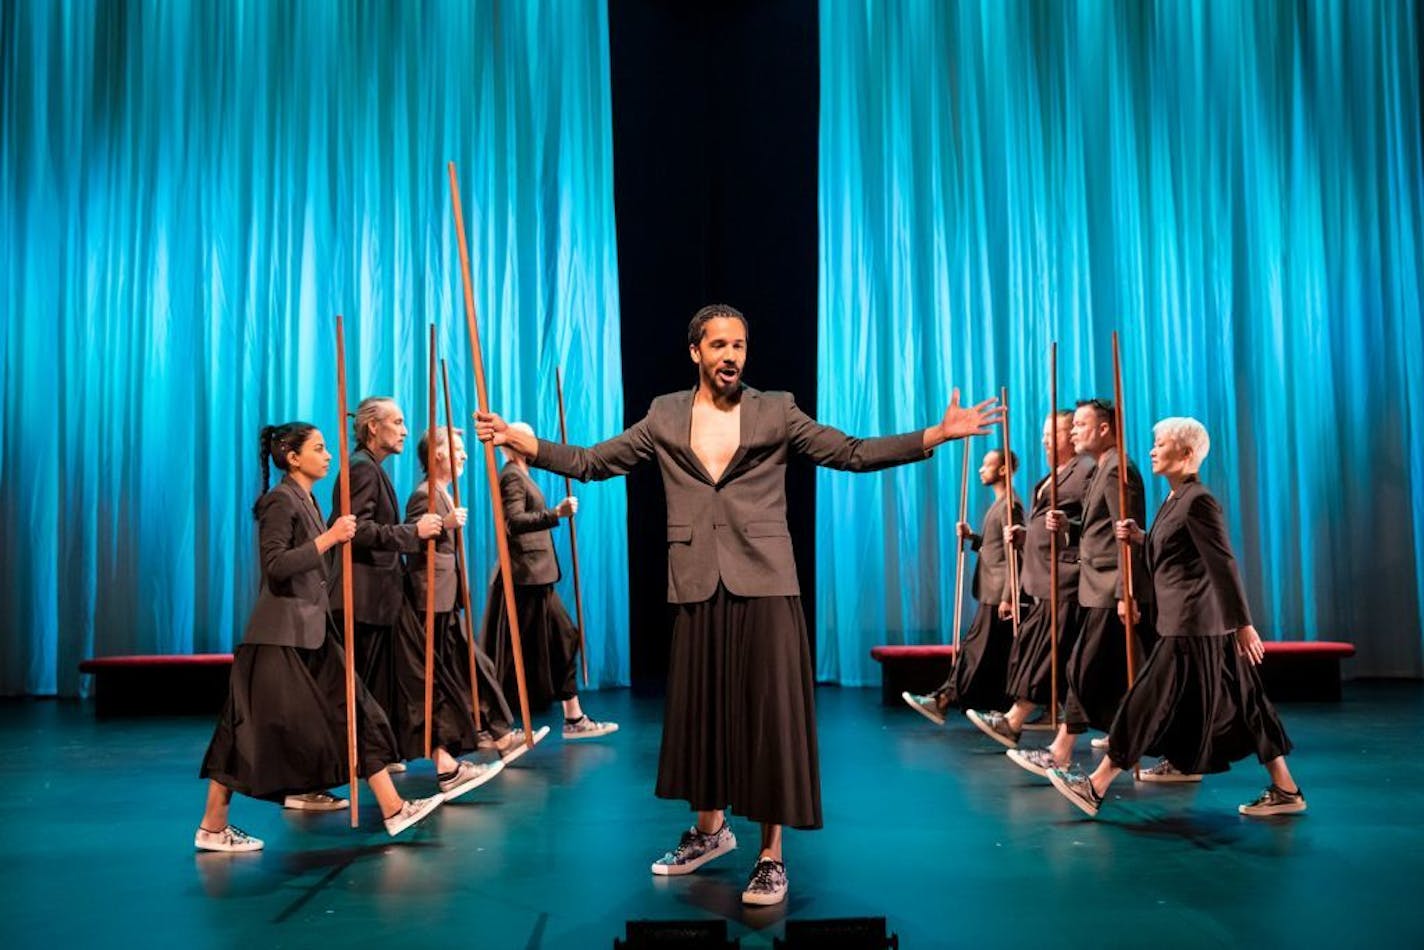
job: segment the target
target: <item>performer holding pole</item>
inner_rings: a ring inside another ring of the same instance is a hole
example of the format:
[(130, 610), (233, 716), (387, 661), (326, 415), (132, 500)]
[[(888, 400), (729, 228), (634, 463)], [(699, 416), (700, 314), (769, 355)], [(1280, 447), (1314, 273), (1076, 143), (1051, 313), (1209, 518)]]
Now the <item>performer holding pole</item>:
[[(1058, 552), (1060, 535), (1056, 532), (1049, 532), (1049, 570), (1050, 662), (1051, 678), (1049, 716), (1050, 726), (1056, 730), (1058, 726), (1059, 702), (1059, 603), (1060, 597)], [(1057, 341), (1050, 344), (1050, 413), (1057, 412)], [(1057, 473), (1060, 465), (1059, 440), (1054, 438), (1049, 445), (1050, 471)], [(1058, 510), (1058, 486), (1056, 478), (1049, 478), (1048, 485), (1050, 510)]]
[[(507, 531), (503, 515), (504, 507), (501, 495), (494, 445), (486, 444), (485, 453), (487, 475), (490, 487), (490, 499), (495, 530), (500, 576), (503, 585), (504, 603), (511, 639), (514, 645), (513, 658), (526, 746), (531, 749), (536, 741), (532, 727), (512, 574)], [(465, 306), (471, 351), (471, 364), (475, 375), (477, 399), (480, 412), (488, 412), (488, 397), (474, 296), (473, 283), (461, 201), (455, 166), (452, 160), (447, 167), (460, 256)]]
[[(1007, 402), (1007, 387), (1001, 387), (1000, 403), (1003, 408), (1002, 425), (1003, 446), (1000, 456), (1010, 463), (1003, 466), (1004, 495), (1013, 500), (1012, 475), (1017, 462), (1010, 462), (1014, 457), (1010, 447), (1009, 408)], [(1011, 544), (1006, 547), (1009, 587), (1012, 595), (1010, 603), (1012, 612), (1013, 636), (1017, 639), (1019, 633), (1020, 611), (1019, 597), (1020, 587), (1018, 572), (1017, 551)], [(1002, 513), (1004, 531), (1011, 532), (1016, 521), (1011, 506), (1006, 505)]]
[[(588, 687), (589, 681), (586, 631), (581, 591), (581, 577), (575, 518), (572, 514), (568, 520), (575, 601), (575, 613), (579, 635), (579, 648), (584, 686)], [(561, 442), (567, 444), (568, 440), (565, 406), (562, 383), (562, 370), (556, 372), (556, 382)], [(566, 475), (564, 479), (566, 497), (573, 497), (572, 480)]]

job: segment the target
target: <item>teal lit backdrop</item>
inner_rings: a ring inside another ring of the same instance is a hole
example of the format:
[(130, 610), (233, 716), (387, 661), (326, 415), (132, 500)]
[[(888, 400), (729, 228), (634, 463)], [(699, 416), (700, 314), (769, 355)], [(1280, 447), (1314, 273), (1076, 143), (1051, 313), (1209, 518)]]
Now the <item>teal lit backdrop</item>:
[[(136, 4), (17, 0), (0, 12), (0, 246), (0, 397), (0, 577), (0, 693), (78, 693), (76, 663), (87, 654), (227, 651), (257, 590), (251, 505), (259, 488), (256, 434), (264, 423), (302, 417), (320, 425), (335, 446), (333, 314), (347, 316), (350, 397), (382, 392), (400, 399), (414, 434), (426, 425), (426, 325), (438, 322), (441, 352), (449, 359), (456, 416), (467, 421), (475, 403), (445, 162), (458, 162), (494, 405), (556, 438), (554, 369), (565, 368), (572, 439), (587, 442), (622, 427), (606, 9), (599, 2), (373, 4), (270, 2)], [(628, 682), (625, 489), (617, 482), (581, 488), (582, 562), (594, 685)], [(486, 479), (477, 454), (471, 522), (472, 574), (481, 585), (494, 562)], [(406, 455), (388, 464), (403, 499), (416, 480), (413, 433)], [(316, 488), (323, 509), (329, 507), (334, 476)]]
[[(1010, 388), (1013, 442), (1027, 463), (1015, 483), (1022, 493), (1046, 470), (1037, 435), (1047, 408), (1047, 341), (1060, 341), (1060, 402), (1111, 391), (1109, 332), (1123, 334), (1129, 453), (1146, 469), (1151, 422), (1166, 415), (1197, 415), (1212, 431), (1213, 448), (1202, 475), (1226, 505), (1257, 621), (1267, 638), (1356, 640), (1358, 673), (1420, 676), (1424, 537), (1424, 347), (1420, 312), (1421, 202), (1419, 6), (1392, 2), (894, 2), (821, 3), (821, 163), (820, 420), (862, 433), (910, 429), (937, 419), (954, 383), (976, 398)], [(926, 464), (874, 476), (818, 475), (819, 678), (849, 684), (876, 682), (871, 644), (947, 641), (952, 618), (958, 446)], [(971, 489), (971, 521), (988, 502), (987, 489)], [(1165, 493), (1152, 479), (1149, 511)]]

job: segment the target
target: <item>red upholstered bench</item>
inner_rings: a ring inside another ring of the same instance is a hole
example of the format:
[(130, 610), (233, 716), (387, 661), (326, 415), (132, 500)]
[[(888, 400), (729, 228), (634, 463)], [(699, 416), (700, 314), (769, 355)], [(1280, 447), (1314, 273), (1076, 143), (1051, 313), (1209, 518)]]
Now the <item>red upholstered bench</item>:
[(101, 717), (128, 715), (213, 714), (220, 710), (227, 694), (227, 684), (233, 658), (231, 654), (221, 654), (109, 656), (87, 659), (79, 664), (79, 672), (94, 675), (94, 696), (97, 715)]
[(943, 684), (949, 675), (955, 650), (949, 645), (879, 645), (871, 648), (871, 657), (882, 665), (882, 704), (897, 705), (901, 703), (900, 695), (903, 690), (919, 694), (929, 693)]
[[(1317, 700), (1338, 701), (1341, 696), (1340, 660), (1356, 655), (1352, 643), (1335, 641), (1264, 641), (1266, 658), (1259, 670), (1268, 696), (1274, 701)], [(901, 692), (927, 693), (941, 685), (948, 676), (953, 656), (953, 647), (946, 645), (880, 645), (871, 648), (871, 657), (882, 664), (882, 702), (887, 705), (899, 704)]]

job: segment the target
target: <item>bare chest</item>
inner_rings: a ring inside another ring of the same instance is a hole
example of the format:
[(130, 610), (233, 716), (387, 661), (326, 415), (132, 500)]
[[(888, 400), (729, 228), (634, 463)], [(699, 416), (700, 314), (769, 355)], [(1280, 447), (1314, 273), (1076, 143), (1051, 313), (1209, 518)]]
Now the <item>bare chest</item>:
[(690, 437), (692, 451), (714, 481), (719, 480), (734, 456), (740, 444), (740, 420), (741, 406), (737, 406), (728, 411), (719, 410), (712, 406), (693, 406)]

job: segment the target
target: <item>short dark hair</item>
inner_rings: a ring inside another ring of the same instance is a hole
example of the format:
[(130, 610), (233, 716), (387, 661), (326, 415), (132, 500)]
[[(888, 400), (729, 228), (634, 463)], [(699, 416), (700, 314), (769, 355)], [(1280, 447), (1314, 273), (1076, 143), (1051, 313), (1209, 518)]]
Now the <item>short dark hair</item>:
[(1091, 407), (1101, 422), (1105, 422), (1112, 431), (1116, 431), (1116, 414), (1114, 404), (1109, 400), (1101, 398), (1090, 398), (1092, 399), (1081, 400), (1076, 403), (1077, 408)]
[(1008, 470), (1011, 475), (1017, 471), (1019, 463), (1017, 455), (1012, 449), (1006, 450), (1001, 447), (994, 447), (987, 450), (989, 452), (994, 452), (999, 454), (999, 466), (1003, 467), (1005, 463), (1004, 460), (1006, 454), (1008, 461)]
[(745, 332), (749, 333), (749, 324), (744, 314), (736, 308), (726, 304), (710, 304), (699, 309), (692, 318), (688, 327), (688, 346), (695, 347), (702, 341), (705, 331), (705, 326), (709, 321), (719, 318), (734, 318), (741, 321)]

